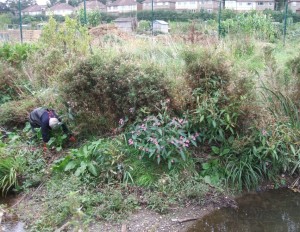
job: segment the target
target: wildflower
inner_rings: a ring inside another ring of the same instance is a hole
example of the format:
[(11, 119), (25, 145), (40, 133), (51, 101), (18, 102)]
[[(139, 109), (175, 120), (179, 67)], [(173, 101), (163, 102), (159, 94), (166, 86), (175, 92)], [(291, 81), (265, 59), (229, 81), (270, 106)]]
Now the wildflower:
[(122, 125), (120, 126), (124, 125), (124, 120), (121, 118), (119, 121), (119, 125)]
[(268, 134), (266, 130), (264, 128), (262, 131), (262, 135), (265, 136)]
[(170, 99), (166, 99), (166, 103), (169, 103), (170, 101)]
[(129, 139), (128, 142), (129, 145), (133, 145), (134, 143), (135, 142), (131, 139)]
[(129, 109), (130, 114), (131, 113), (135, 113), (133, 112), (135, 111), (133, 107)]

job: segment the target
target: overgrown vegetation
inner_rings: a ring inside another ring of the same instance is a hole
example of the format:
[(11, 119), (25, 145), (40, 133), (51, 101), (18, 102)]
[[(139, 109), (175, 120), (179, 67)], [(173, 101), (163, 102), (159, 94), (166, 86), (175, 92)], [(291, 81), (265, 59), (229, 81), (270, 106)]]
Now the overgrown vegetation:
[[(75, 20), (67, 18), (62, 25), (52, 18), (45, 27), (41, 40), (35, 45), (0, 45), (0, 190), (4, 195), (10, 191), (26, 191), (39, 203), (36, 211), (28, 213), (24, 219), (29, 222), (31, 231), (50, 231), (68, 222), (73, 229), (84, 230), (95, 220), (114, 220), (124, 218), (128, 213), (143, 207), (162, 213), (168, 212), (171, 205), (184, 205), (188, 203), (203, 204), (211, 201), (228, 191), (238, 191), (254, 189), (265, 180), (278, 184), (281, 175), (298, 175), (300, 166), (299, 124), (299, 55), (295, 52), (299, 47), (297, 37), (290, 37), (284, 48), (278, 39), (280, 35), (269, 18), (255, 13), (233, 15), (228, 11), (228, 19), (222, 22), (227, 35), (218, 41), (208, 27), (217, 23), (213, 19), (200, 27), (186, 24), (185, 33), (189, 34), (188, 41), (179, 37), (158, 36), (155, 42), (146, 38), (125, 38), (108, 35), (96, 39), (99, 46), (93, 45), (93, 39), (85, 28)], [(79, 141), (71, 146), (61, 132), (57, 133), (48, 144), (48, 152), (42, 152), (40, 133), (35, 139), (27, 123), (28, 112), (39, 106), (47, 106), (55, 109), (69, 125)], [(26, 211), (26, 202), (21, 202), (20, 210)]]

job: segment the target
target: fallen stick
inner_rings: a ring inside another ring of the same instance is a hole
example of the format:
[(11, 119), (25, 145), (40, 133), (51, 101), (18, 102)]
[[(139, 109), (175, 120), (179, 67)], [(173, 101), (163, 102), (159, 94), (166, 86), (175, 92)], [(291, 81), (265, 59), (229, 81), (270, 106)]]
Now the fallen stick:
[(194, 220), (198, 220), (200, 218), (184, 218), (182, 219), (171, 219), (172, 222), (177, 222), (181, 223), (190, 221)]
[(127, 232), (127, 225), (126, 224), (122, 224), (121, 232)]
[(59, 228), (54, 231), (56, 232), (60, 232), (67, 228), (70, 224), (70, 222), (68, 222), (66, 223)]

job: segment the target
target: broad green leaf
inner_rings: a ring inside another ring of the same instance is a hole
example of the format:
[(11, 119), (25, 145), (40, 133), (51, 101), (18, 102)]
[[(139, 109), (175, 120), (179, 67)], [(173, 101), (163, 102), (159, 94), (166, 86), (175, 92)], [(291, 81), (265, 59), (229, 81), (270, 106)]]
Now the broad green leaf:
[(76, 166), (76, 162), (74, 161), (70, 161), (66, 166), (64, 170), (64, 171), (68, 171), (74, 169)]
[(215, 154), (219, 154), (220, 153), (220, 149), (218, 147), (214, 146), (212, 146), (212, 150)]
[(88, 163), (87, 167), (88, 167), (89, 172), (95, 176), (97, 176), (97, 172), (96, 168), (92, 163)]

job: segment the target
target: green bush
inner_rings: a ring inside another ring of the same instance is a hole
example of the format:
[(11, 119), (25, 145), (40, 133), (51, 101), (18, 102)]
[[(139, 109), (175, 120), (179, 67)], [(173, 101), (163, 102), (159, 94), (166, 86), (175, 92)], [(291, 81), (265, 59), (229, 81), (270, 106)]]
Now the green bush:
[(118, 139), (107, 141), (100, 139), (100, 140), (88, 143), (82, 146), (78, 149), (72, 149), (69, 154), (62, 159), (56, 162), (54, 169), (59, 171), (72, 172), (75, 176), (80, 177), (85, 180), (89, 181), (89, 178), (96, 178), (98, 181), (107, 183), (115, 181), (119, 181), (123, 182), (132, 181), (129, 171), (130, 167), (123, 164), (125, 158), (125, 154), (122, 148), (122, 144)]
[(0, 125), (4, 126), (4, 125), (9, 127), (24, 126), (25, 122), (28, 121), (28, 116), (31, 111), (38, 105), (40, 105), (37, 99), (35, 98), (27, 98), (22, 100), (14, 101), (10, 101), (5, 103), (1, 105), (0, 112)]
[(0, 59), (4, 60), (4, 61), (8, 62), (13, 65), (20, 65), (21, 63), (22, 62), (26, 60), (29, 54), (36, 50), (38, 48), (34, 45), (25, 43), (12, 45), (7, 43), (6, 43), (1, 46), (0, 47)]
[(171, 117), (167, 109), (168, 107), (167, 102), (162, 104), (162, 108), (160, 113), (156, 116), (149, 116), (140, 122), (138, 120), (133, 126), (131, 132), (127, 136), (129, 146), (134, 146), (139, 152), (142, 158), (156, 160), (159, 165), (161, 161), (166, 163), (170, 169), (172, 165), (180, 160), (186, 161), (188, 154), (188, 148), (193, 145), (193, 146), (197, 146), (196, 140), (199, 135), (198, 133), (193, 133), (190, 130), (188, 121), (184, 118)]
[(155, 65), (151, 64), (140, 65), (138, 61), (130, 57), (122, 56), (108, 60), (103, 57), (97, 56), (93, 56), (88, 59), (79, 62), (72, 70), (68, 70), (61, 75), (61, 92), (64, 99), (69, 102), (77, 116), (77, 123), (82, 125), (81, 130), (86, 132), (91, 131), (103, 133), (115, 127), (120, 118), (124, 118), (127, 114), (130, 119), (134, 119), (139, 111), (143, 108), (151, 112), (158, 111), (155, 107), (161, 100), (168, 98), (168, 94), (167, 83), (162, 72)]

